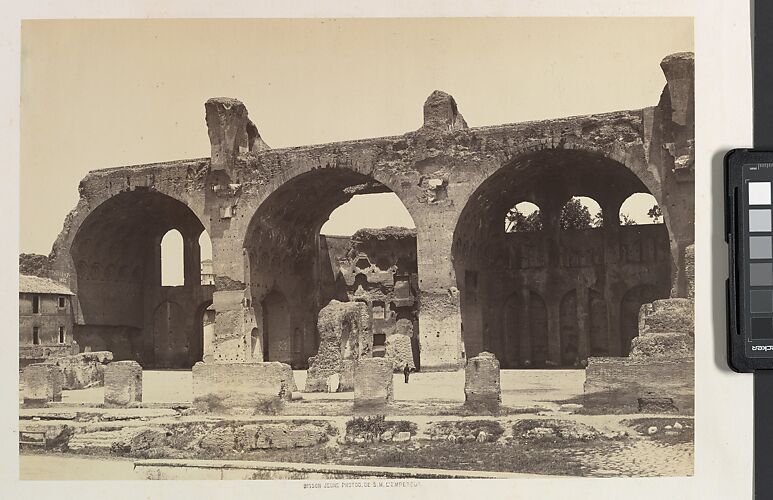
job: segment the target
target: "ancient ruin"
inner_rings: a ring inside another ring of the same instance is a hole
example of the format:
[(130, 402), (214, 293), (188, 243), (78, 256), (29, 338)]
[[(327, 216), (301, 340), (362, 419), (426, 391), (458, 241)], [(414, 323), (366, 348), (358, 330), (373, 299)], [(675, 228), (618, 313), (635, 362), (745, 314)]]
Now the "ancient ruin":
[[(694, 220), (694, 139), (693, 54), (683, 53), (667, 56), (661, 64), (667, 83), (655, 107), (505, 125), (468, 127), (453, 96), (436, 90), (424, 104), (424, 124), (416, 130), (398, 136), (271, 150), (239, 100), (213, 97), (204, 106), (211, 147), (211, 157), (95, 170), (80, 182), (78, 204), (68, 216), (51, 252), (52, 267), (72, 292), (73, 336), (81, 350), (112, 351), (116, 360), (135, 360), (144, 368), (190, 368), (204, 359), (204, 316), (215, 310), (210, 355), (196, 370), (219, 385), (258, 376), (260, 362), (276, 362), (304, 370), (320, 348), (319, 312), (333, 300), (364, 303), (370, 335), (366, 357), (385, 355), (423, 371), (456, 370), (484, 350), (492, 353), (504, 368), (582, 367), (589, 358), (627, 356), (638, 331), (639, 307), (659, 299), (692, 297), (693, 245)], [(365, 231), (346, 238), (320, 236), (320, 228), (332, 211), (356, 194), (395, 192), (415, 220), (416, 231)], [(603, 226), (589, 229), (562, 229), (559, 220), (563, 205), (574, 195), (590, 196), (602, 206)], [(160, 275), (160, 241), (173, 228), (184, 240), (184, 285), (162, 286)], [(619, 209), (625, 199), (636, 192), (655, 196), (665, 224), (620, 226)], [(540, 231), (507, 234), (501, 225), (507, 210), (522, 200), (539, 205), (543, 223)], [(208, 282), (201, 282), (199, 235), (205, 230), (211, 240), (213, 253)], [(215, 392), (210, 387), (197, 393), (205, 407)], [(286, 399), (288, 388), (278, 386), (274, 397)]]

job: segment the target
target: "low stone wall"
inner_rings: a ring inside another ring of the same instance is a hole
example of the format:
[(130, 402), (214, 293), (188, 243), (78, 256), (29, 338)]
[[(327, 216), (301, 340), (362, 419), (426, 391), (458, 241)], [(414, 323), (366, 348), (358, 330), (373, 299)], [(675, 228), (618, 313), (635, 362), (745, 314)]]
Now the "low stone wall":
[(660, 397), (671, 398), (677, 410), (681, 413), (691, 414), (694, 410), (694, 358), (674, 359), (643, 358), (610, 358), (589, 358), (584, 389), (586, 397), (593, 397), (597, 403), (617, 407), (618, 413), (635, 412), (639, 411), (639, 397)]
[(279, 412), (283, 402), (291, 400), (292, 392), (297, 390), (290, 366), (284, 363), (276, 362), (252, 363), (208, 363), (200, 362), (195, 364), (192, 370), (193, 388), (193, 404), (198, 411), (231, 414), (271, 414)]
[(23, 369), (31, 364), (44, 362), (49, 359), (62, 357), (77, 354), (79, 349), (77, 342), (66, 345), (57, 344), (55, 345), (19, 345), (19, 368)]
[(113, 359), (113, 354), (109, 351), (96, 351), (55, 358), (51, 358), (46, 361), (47, 364), (53, 364), (57, 366), (62, 370), (63, 376), (63, 389), (72, 390), (100, 386), (104, 385), (104, 378), (105, 368)]

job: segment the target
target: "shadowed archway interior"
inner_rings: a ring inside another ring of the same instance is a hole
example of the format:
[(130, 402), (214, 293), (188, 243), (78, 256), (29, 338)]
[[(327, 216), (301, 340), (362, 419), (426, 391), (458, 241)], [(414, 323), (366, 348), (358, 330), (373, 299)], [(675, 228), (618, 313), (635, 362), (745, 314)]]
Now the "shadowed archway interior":
[[(525, 154), (501, 168), (480, 185), (462, 211), (455, 231), (452, 252), (460, 298), (465, 347), (469, 357), (485, 349), (495, 353), (505, 368), (528, 367), (582, 367), (589, 356), (625, 356), (630, 342), (629, 333), (620, 331), (622, 308), (631, 309), (631, 297), (640, 297), (645, 302), (669, 296), (672, 272), (668, 230), (665, 224), (620, 226), (618, 216), (620, 205), (633, 193), (648, 192), (641, 180), (624, 165), (593, 152), (578, 150), (551, 149)], [(603, 220), (578, 228), (561, 223), (563, 206), (573, 197), (593, 198), (599, 204)], [(542, 225), (537, 231), (506, 232), (502, 226), (503, 216), (514, 206), (525, 200), (539, 206)], [(624, 306), (623, 298), (630, 289), (643, 286), (652, 291), (645, 297), (632, 293)]]
[[(198, 314), (202, 305), (212, 300), (213, 286), (202, 286), (200, 275), (200, 254), (198, 240), (205, 227), (185, 203), (150, 189), (136, 188), (115, 195), (94, 209), (80, 227), (71, 247), (71, 256), (76, 269), (79, 311), (74, 333), (75, 339), (82, 348), (112, 350), (116, 359), (135, 359), (146, 368), (188, 368), (201, 359), (203, 349)], [(184, 286), (161, 286), (161, 239), (172, 229), (179, 231), (183, 238)]]
[[(358, 261), (350, 248), (350, 237), (320, 237), (320, 230), (334, 210), (351, 199), (354, 195), (392, 192), (389, 187), (365, 175), (347, 169), (323, 168), (299, 175), (285, 183), (264, 200), (251, 220), (244, 244), (249, 268), (245, 274), (249, 279), (255, 323), (260, 332), (256, 337), (264, 344), (259, 354), (264, 359), (282, 361), (297, 367), (306, 367), (308, 358), (316, 354), (318, 345), (317, 314), (332, 299), (350, 301), (347, 284), (342, 274), (342, 266), (347, 266), (351, 257)], [(372, 273), (378, 267), (386, 271), (394, 265), (395, 269), (402, 270), (397, 261), (404, 255), (394, 252), (389, 262), (366, 262)], [(413, 267), (403, 272), (415, 272), (415, 236), (411, 241)], [(258, 350), (253, 349), (253, 356), (257, 356)], [(363, 287), (369, 287), (366, 279)]]

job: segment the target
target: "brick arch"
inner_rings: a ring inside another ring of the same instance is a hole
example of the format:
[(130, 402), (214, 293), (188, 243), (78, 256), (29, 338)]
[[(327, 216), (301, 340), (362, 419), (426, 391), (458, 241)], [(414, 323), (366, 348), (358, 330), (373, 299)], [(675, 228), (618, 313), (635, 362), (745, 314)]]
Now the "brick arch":
[[(581, 150), (577, 144), (543, 144), (515, 149), (514, 156), (504, 155), (502, 162), (481, 170), (476, 187), (459, 214), (453, 236), (452, 257), (465, 333), (465, 349), (471, 354), (484, 347), (487, 337), (502, 335), (491, 330), (498, 327), (487, 320), (485, 310), (495, 305), (500, 289), (508, 287), (507, 280), (523, 282), (542, 280), (549, 284), (545, 298), (551, 323), (551, 364), (577, 367), (587, 356), (588, 342), (584, 337), (582, 345), (573, 346), (574, 352), (564, 352), (568, 335), (560, 325), (562, 296), (555, 295), (583, 285), (582, 295), (574, 301), (582, 301), (582, 307), (587, 310), (595, 280), (601, 280), (599, 286), (603, 288), (606, 280), (613, 280), (618, 288), (629, 283), (605, 275), (607, 266), (616, 264), (615, 249), (607, 246), (625, 243), (624, 234), (613, 234), (610, 240), (602, 230), (615, 231), (618, 225), (606, 223), (610, 213), (617, 217), (619, 204), (632, 193), (649, 191), (642, 177), (649, 182), (655, 178), (636, 175), (637, 162), (626, 165), (612, 158), (626, 159), (595, 148)], [(596, 232), (593, 238), (579, 230), (562, 231), (559, 224), (562, 206), (573, 196), (589, 196), (600, 205), (605, 218), (604, 227), (590, 230)], [(541, 208), (543, 231), (523, 233), (505, 233), (502, 229), (502, 214), (515, 203), (526, 199)], [(664, 261), (657, 265), (666, 270), (666, 280), (675, 273), (674, 243), (670, 233), (657, 240), (670, 254), (672, 262)], [(582, 332), (604, 328), (604, 322), (597, 318), (592, 326), (586, 317)], [(603, 295), (607, 301), (621, 292), (609, 289)], [(584, 269), (595, 269), (592, 279)], [(576, 314), (578, 319), (589, 312), (582, 310)], [(658, 270), (657, 280), (665, 276)], [(476, 332), (483, 339), (475, 339)], [(595, 337), (602, 335), (594, 330)]]
[[(76, 341), (80, 338), (104, 338), (109, 348), (139, 361), (146, 367), (190, 367), (195, 309), (202, 300), (211, 299), (212, 289), (201, 285), (199, 260), (198, 237), (205, 226), (200, 217), (187, 203), (188, 199), (169, 195), (152, 187), (135, 186), (115, 193), (104, 192), (85, 203), (83, 199), (68, 221), (54, 248), (53, 255), (58, 269), (67, 269), (72, 291), (77, 293), (74, 305), (76, 316), (74, 333)], [(185, 241), (185, 286), (163, 287), (161, 281), (161, 238), (171, 229), (179, 230)], [(173, 330), (179, 337), (165, 350), (154, 333), (157, 329), (157, 310), (150, 305), (162, 303), (177, 303)]]
[[(331, 292), (313, 293), (317, 273), (315, 266), (321, 250), (319, 236), (320, 229), (334, 209), (348, 201), (356, 194), (395, 192), (392, 188), (399, 185), (394, 179), (382, 173), (349, 165), (326, 165), (316, 168), (300, 165), (273, 178), (251, 202), (252, 211), (243, 210), (244, 216), (240, 223), (239, 234), (243, 234), (242, 249), (244, 258), (243, 283), (256, 305), (275, 288), (282, 289), (292, 313), (292, 330), (303, 338), (294, 348), (292, 363), (302, 366), (316, 351), (316, 325), (318, 312), (332, 298)], [(260, 325), (260, 311), (254, 308), (256, 322)], [(403, 203), (412, 215), (410, 207)]]
[[(333, 189), (342, 189), (367, 182), (375, 184), (373, 190), (365, 190), (361, 193), (354, 192), (347, 197), (346, 201), (355, 194), (364, 194), (380, 192), (391, 192), (396, 194), (413, 219), (417, 219), (415, 201), (403, 187), (397, 178), (380, 170), (355, 164), (326, 163), (324, 166), (318, 163), (304, 163), (282, 171), (280, 175), (273, 175), (265, 185), (261, 186), (256, 195), (247, 199), (241, 208), (240, 220), (242, 225), (243, 243), (244, 248), (249, 248), (249, 241), (253, 235), (255, 217), (270, 199), (282, 190), (297, 182), (314, 182), (314, 173), (323, 175), (327, 172), (335, 172), (340, 174), (341, 182)], [(339, 203), (336, 207), (345, 202)]]

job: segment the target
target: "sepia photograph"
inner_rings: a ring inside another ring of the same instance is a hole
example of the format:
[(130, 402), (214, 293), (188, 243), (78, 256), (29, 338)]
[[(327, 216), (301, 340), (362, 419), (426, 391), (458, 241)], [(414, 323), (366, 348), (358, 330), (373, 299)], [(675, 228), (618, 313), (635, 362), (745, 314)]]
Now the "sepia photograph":
[(695, 28), (691, 17), (457, 17), (453, 18), (24, 20), (21, 26), (21, 95), (18, 398), (19, 477), (23, 480), (173, 479), (258, 480), (625, 478), (693, 476), (695, 424)]

